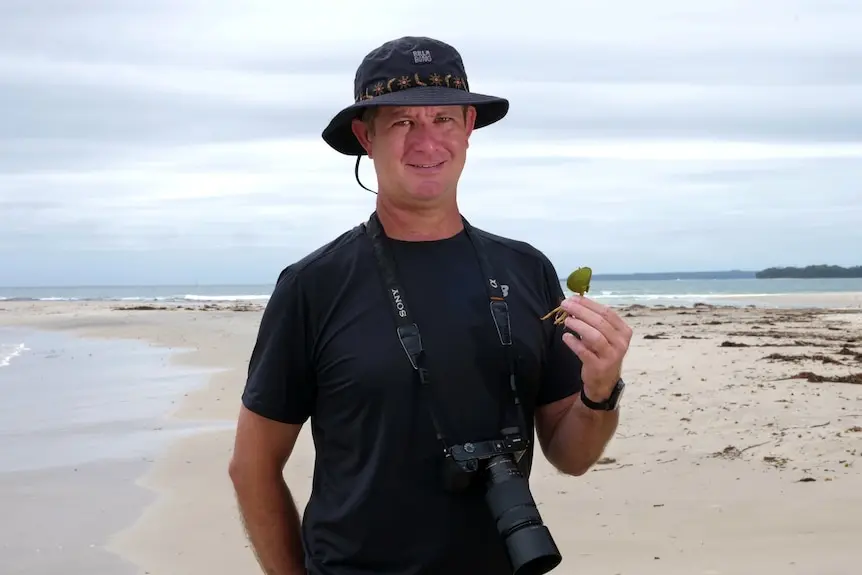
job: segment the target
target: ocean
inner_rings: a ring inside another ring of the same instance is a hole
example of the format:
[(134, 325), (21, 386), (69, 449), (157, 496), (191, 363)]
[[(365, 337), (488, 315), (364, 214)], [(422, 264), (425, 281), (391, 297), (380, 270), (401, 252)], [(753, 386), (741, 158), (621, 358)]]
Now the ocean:
[[(862, 292), (862, 278), (786, 279), (753, 279), (593, 280), (588, 296), (597, 301), (612, 305), (644, 304), (649, 305), (692, 305), (699, 302), (723, 305), (756, 305), (761, 298), (787, 294)], [(244, 285), (174, 285), (152, 286), (111, 286), (0, 288), (0, 300), (81, 301), (122, 301), (205, 302), (247, 301), (265, 303), (274, 287), (270, 284)], [(8, 348), (1, 353), (15, 353), (16, 349)], [(4, 358), (0, 354), (0, 365)]]

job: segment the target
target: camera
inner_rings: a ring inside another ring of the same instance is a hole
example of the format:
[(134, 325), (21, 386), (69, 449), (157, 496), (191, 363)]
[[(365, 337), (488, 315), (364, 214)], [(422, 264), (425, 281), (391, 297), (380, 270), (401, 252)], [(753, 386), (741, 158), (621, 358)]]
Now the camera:
[(529, 488), (527, 479), (521, 474), (518, 463), (527, 449), (527, 442), (521, 435), (518, 428), (507, 428), (502, 430), (502, 438), (477, 442), (468, 442), (453, 446), (448, 450), (444, 472), (444, 486), (450, 492), (460, 492), (475, 484), (478, 477), (484, 484), (484, 499), (495, 522), (497, 530), (504, 542), (513, 568), (513, 575), (544, 575), (561, 563), (562, 557), (548, 529), (543, 522)]

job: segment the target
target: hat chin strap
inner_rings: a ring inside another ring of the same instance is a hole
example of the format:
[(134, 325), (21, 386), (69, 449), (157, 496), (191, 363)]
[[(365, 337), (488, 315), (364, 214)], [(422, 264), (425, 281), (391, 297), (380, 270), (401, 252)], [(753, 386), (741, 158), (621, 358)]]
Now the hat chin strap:
[(359, 174), (359, 164), (362, 156), (361, 155), (357, 157), (355, 168), (355, 178), (357, 182), (361, 187), (377, 196), (377, 192), (367, 187), (360, 181)]

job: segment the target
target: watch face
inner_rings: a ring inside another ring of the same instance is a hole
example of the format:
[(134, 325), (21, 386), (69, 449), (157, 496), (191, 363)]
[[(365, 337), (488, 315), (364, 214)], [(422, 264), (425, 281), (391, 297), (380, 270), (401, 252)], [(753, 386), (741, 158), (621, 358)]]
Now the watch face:
[(625, 388), (625, 384), (624, 385), (621, 381), (621, 384), (618, 390), (618, 392), (615, 399), (615, 404), (614, 408), (616, 409), (620, 404)]
[(625, 385), (624, 380), (620, 379), (617, 384), (613, 393), (610, 399), (611, 404), (610, 409), (614, 410), (618, 408), (619, 405), (625, 390)]

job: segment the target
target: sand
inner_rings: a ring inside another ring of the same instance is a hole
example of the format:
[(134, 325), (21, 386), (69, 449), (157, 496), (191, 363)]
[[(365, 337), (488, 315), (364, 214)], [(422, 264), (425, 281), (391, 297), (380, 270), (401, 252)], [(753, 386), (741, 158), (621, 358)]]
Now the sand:
[[(831, 295), (823, 302), (837, 309), (785, 309), (697, 306), (685, 309), (628, 307), (620, 310), (636, 331), (624, 372), (628, 383), (618, 432), (602, 459), (586, 476), (561, 477), (538, 454), (532, 484), (534, 496), (565, 557), (555, 574), (740, 574), (767, 573), (828, 575), (858, 573), (862, 546), (862, 384), (790, 378), (802, 372), (840, 378), (862, 373), (862, 298), (859, 294)], [(234, 431), (230, 428), (180, 438), (160, 454), (139, 483), (156, 494), (142, 515), (104, 542), (109, 550), (138, 566), (139, 572), (157, 575), (214, 575), (259, 572), (242, 530), (227, 472)], [(177, 357), (182, 364), (221, 369), (206, 387), (185, 396), (171, 416), (195, 420), (234, 420), (261, 309), (258, 305), (150, 306), (77, 302), (0, 302), (0, 324), (68, 331), (101, 338), (128, 338), (195, 350)], [(308, 498), (314, 452), (306, 428), (284, 474), (301, 507)], [(810, 295), (799, 299), (771, 297), (768, 305), (818, 305)]]

